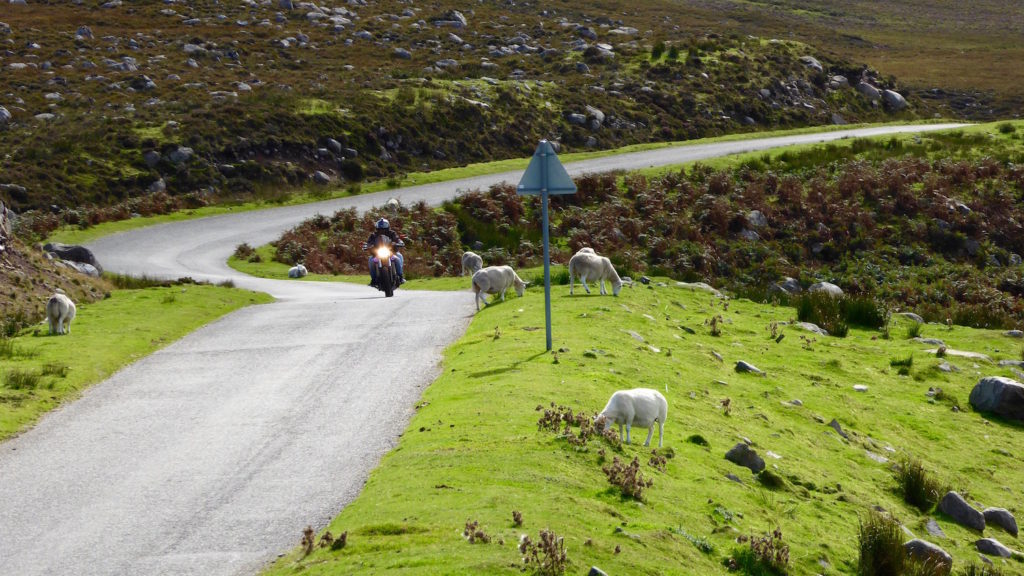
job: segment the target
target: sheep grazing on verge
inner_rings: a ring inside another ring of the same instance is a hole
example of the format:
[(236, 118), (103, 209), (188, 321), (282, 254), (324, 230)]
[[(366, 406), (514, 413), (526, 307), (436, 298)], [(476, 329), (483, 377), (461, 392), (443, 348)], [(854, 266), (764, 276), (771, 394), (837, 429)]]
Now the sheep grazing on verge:
[(301, 278), (306, 276), (308, 272), (305, 266), (301, 264), (297, 264), (297, 265), (289, 269), (288, 276), (290, 278)]
[(475, 253), (467, 250), (462, 257), (462, 271), (461, 275), (464, 276), (468, 270), (471, 276), (484, 267), (482, 257)]
[(659, 442), (658, 447), (662, 448), (663, 432), (663, 427), (667, 417), (668, 405), (664, 396), (656, 390), (643, 388), (616, 391), (611, 397), (604, 409), (598, 414), (598, 418), (605, 418), (604, 426), (606, 430), (614, 423), (618, 424), (621, 441), (623, 424), (626, 429), (625, 443), (630, 443), (630, 430), (633, 425), (643, 428), (648, 428), (648, 434), (644, 446), (649, 446), (653, 433), (653, 426), (656, 421), (659, 427)]
[(503, 302), (505, 298), (505, 293), (508, 288), (514, 286), (517, 295), (522, 297), (527, 283), (520, 279), (514, 270), (509, 266), (490, 266), (475, 272), (472, 277), (472, 287), (477, 308), (479, 312), (481, 301), (488, 305), (483, 294), (500, 294)]
[(574, 291), (574, 279), (578, 276), (587, 294), (591, 293), (586, 283), (587, 278), (600, 284), (600, 292), (603, 296), (607, 294), (604, 281), (609, 280), (612, 286), (613, 295), (618, 296), (622, 286), (623, 282), (607, 257), (598, 256), (591, 248), (583, 248), (570, 258), (568, 267), (570, 282), (570, 296)]
[(76, 307), (69, 297), (61, 292), (55, 294), (48, 299), (46, 306), (46, 317), (49, 328), (49, 333), (59, 335), (66, 334), (70, 334), (70, 325), (76, 314)]

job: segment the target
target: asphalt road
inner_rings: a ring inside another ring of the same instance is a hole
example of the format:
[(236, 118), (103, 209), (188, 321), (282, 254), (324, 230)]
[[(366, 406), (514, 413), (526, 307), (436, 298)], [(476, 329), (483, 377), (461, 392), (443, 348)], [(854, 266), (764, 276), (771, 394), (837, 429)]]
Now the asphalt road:
[[(226, 259), (241, 241), (260, 246), (315, 213), (330, 214), (341, 208), (370, 209), (393, 197), (407, 203), (423, 200), (434, 205), (464, 189), (485, 188), (498, 181), (518, 182), (520, 171), (349, 198), (160, 225), (103, 238), (89, 245), (106, 269), (117, 272), (218, 281), (230, 278), (239, 286), (269, 292), (279, 301), (237, 311), (123, 370), (85, 392), (81, 398), (45, 416), (33, 430), (0, 445), (0, 575), (161, 574), (251, 574), (297, 543), (306, 524), (321, 527), (358, 494), (370, 471), (399, 438), (422, 391), (436, 377), (441, 351), (462, 334), (474, 310), (470, 293), (399, 292), (389, 300), (370, 288), (345, 284), (263, 280), (242, 275), (225, 266)], [(665, 165), (740, 152), (847, 137), (951, 128), (952, 124), (867, 129), (674, 148), (616, 156), (566, 165), (570, 174)]]

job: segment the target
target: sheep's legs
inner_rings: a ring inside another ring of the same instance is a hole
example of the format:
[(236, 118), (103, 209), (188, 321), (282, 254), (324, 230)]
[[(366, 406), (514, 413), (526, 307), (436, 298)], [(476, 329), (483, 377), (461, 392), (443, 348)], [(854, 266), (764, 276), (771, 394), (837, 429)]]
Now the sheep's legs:
[(631, 443), (630, 433), (631, 431), (631, 424), (627, 422), (626, 427), (626, 443), (629, 444)]
[[(649, 427), (648, 432), (648, 434), (646, 440), (644, 444), (645, 447), (649, 446), (653, 433), (653, 424)], [(660, 443), (659, 446), (660, 448)]]
[[(622, 424), (618, 424), (620, 435), (620, 442), (623, 442), (623, 426)], [(627, 442), (628, 444), (628, 439)]]
[(603, 295), (607, 295), (607, 294), (604, 281), (603, 279), (599, 281), (600, 289), (600, 294)]
[(658, 447), (660, 448), (662, 447), (663, 437), (663, 423), (659, 421), (658, 423), (659, 427), (659, 443)]
[(569, 271), (570, 281), (570, 295), (573, 295), (574, 283), (574, 274), (572, 270)]
[(586, 282), (586, 276), (582, 274), (581, 273), (580, 280), (587, 294), (591, 294), (588, 286)]
[(504, 289), (500, 292), (501, 300), (503, 303), (505, 300), (505, 293), (507, 289), (508, 288)]

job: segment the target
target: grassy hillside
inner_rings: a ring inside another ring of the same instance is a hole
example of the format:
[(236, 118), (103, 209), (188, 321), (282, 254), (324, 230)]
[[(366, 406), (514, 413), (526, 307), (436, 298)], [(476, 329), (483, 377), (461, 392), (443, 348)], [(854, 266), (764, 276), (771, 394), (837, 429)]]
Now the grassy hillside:
[[(107, 298), (94, 303), (79, 302), (70, 335), (49, 336), (44, 325), (25, 329), (12, 337), (0, 337), (0, 441), (34, 423), (43, 413), (74, 397), (88, 386), (106, 378), (121, 368), (163, 347), (199, 327), (243, 306), (271, 301), (268, 295), (224, 287), (190, 284), (140, 289), (124, 289), (110, 291)], [(161, 322), (152, 322), (158, 316)]]
[[(656, 278), (654, 285), (625, 289), (619, 298), (570, 295), (564, 285), (553, 291), (555, 354), (544, 353), (542, 290), (535, 289), (478, 313), (464, 338), (446, 352), (442, 376), (427, 389), (405, 434), (370, 477), (361, 495), (327, 526), (333, 538), (347, 532), (345, 548), (316, 547), (309, 555), (298, 549), (275, 563), (268, 574), (518, 574), (525, 566), (517, 546), (523, 533), (536, 543), (540, 530), (549, 529), (564, 539), (569, 574), (585, 574), (592, 564), (611, 574), (724, 574), (726, 561), (750, 546), (736, 539), (780, 529), (789, 549), (788, 574), (855, 574), (858, 521), (880, 506), (916, 536), (933, 540), (953, 555), (958, 569), (979, 560), (972, 544), (979, 536), (936, 512), (907, 505), (898, 493), (892, 465), (904, 458), (917, 458), (940, 484), (968, 493), (970, 502), (1019, 510), (1023, 467), (1020, 460), (1022, 426), (972, 412), (966, 398), (980, 375), (1014, 375), (1013, 370), (987, 362), (927, 354), (926, 345), (907, 339), (910, 322), (893, 321), (888, 340), (880, 332), (853, 328), (846, 338), (821, 337), (792, 325), (794, 309), (718, 299)], [(537, 423), (552, 403), (593, 415), (616, 389), (650, 386), (669, 400), (664, 471), (649, 464), (655, 451), (641, 446), (645, 430), (633, 430), (634, 443), (619, 450), (597, 437), (580, 447)], [(918, 334), (943, 339), (950, 348), (986, 353), (993, 359), (1020, 359), (1020, 342), (994, 332), (926, 324)], [(625, 496), (601, 472), (615, 458), (638, 461), (643, 477), (654, 480), (639, 499)], [(745, 439), (766, 461), (771, 474), (762, 479), (722, 458), (726, 451)], [(765, 377), (737, 373), (733, 366), (742, 359), (767, 372)], [(1017, 539), (992, 526), (983, 534), (1019, 549)], [(469, 542), (462, 531), (472, 521), (490, 540)], [(930, 538), (923, 525), (934, 517), (948, 538)], [(1006, 575), (1024, 573), (1020, 562), (995, 560)], [(513, 525), (513, 510), (522, 514), (522, 526)], [(846, 437), (828, 425), (834, 418)], [(716, 337), (708, 321), (718, 317)]]
[[(682, 10), (667, 0), (653, 0), (641, 11), (615, 1), (585, 8), (565, 1), (538, 8), (492, 2), (414, 6), (391, 2), (284, 10), (276, 3), (195, 2), (170, 6), (157, 0), (143, 0), (103, 9), (95, 3), (35, 2), (5, 10), (0, 38), (9, 48), (0, 58), (0, 103), (5, 109), (0, 145), (11, 152), (0, 160), (0, 195), (16, 209), (64, 209), (53, 223), (90, 223), (243, 199), (284, 199), (294, 192), (349, 187), (363, 179), (527, 155), (540, 137), (558, 139), (566, 151), (608, 148), (632, 143), (673, 140), (774, 127), (930, 116), (945, 108), (907, 93), (911, 107), (901, 111), (865, 97), (831, 77), (843, 74), (852, 84), (863, 78), (882, 88), (904, 89), (894, 78), (876, 75), (865, 62), (827, 54), (795, 37), (748, 36), (704, 27), (700, 9)], [(821, 70), (803, 60), (817, 56)], [(325, 185), (313, 182), (318, 170)]]

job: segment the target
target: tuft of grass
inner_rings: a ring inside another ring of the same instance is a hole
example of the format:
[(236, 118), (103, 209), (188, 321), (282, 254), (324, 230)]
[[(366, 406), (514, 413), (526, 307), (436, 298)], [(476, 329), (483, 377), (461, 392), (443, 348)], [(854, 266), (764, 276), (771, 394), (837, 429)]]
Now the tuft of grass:
[(4, 383), (6, 387), (12, 390), (32, 390), (38, 387), (41, 376), (39, 372), (24, 370), (12, 369), (7, 372), (4, 379)]
[(913, 363), (913, 354), (911, 353), (904, 357), (897, 357), (891, 358), (889, 363), (891, 367), (912, 367)]
[(1011, 134), (1016, 131), (1016, 127), (1013, 123), (1009, 122), (1004, 122), (997, 124), (996, 129), (1002, 134)]
[(60, 378), (65, 378), (71, 368), (66, 364), (58, 362), (49, 362), (44, 364), (41, 371), (41, 376), (54, 376)]
[(906, 337), (908, 339), (913, 339), (921, 336), (922, 330), (922, 325), (916, 322), (912, 322), (907, 326)]
[(810, 293), (806, 293), (795, 298), (795, 306), (797, 310), (797, 316), (800, 321), (813, 323), (826, 330), (831, 336), (844, 337), (848, 334), (849, 326), (843, 314), (843, 300), (832, 296), (822, 291)]
[(902, 575), (907, 562), (907, 554), (903, 545), (904, 537), (900, 524), (891, 516), (871, 510), (866, 517), (860, 520), (858, 541), (859, 551), (857, 570), (858, 576), (889, 576)]
[(986, 564), (980, 564), (972, 563), (960, 569), (957, 573), (958, 576), (1003, 576), (1003, 571), (999, 568), (994, 566), (990, 566)]
[(0, 359), (8, 359), (13, 358), (16, 354), (16, 349), (13, 340), (7, 337), (0, 337)]
[(897, 482), (897, 490), (903, 496), (904, 501), (924, 512), (932, 508), (938, 501), (944, 490), (944, 486), (928, 472), (920, 461), (908, 456), (895, 467), (894, 476)]
[(173, 282), (166, 280), (150, 277), (146, 275), (136, 276), (121, 274), (106, 273), (104, 277), (112, 283), (116, 289), (131, 290), (159, 287), (165, 287), (171, 285)]

